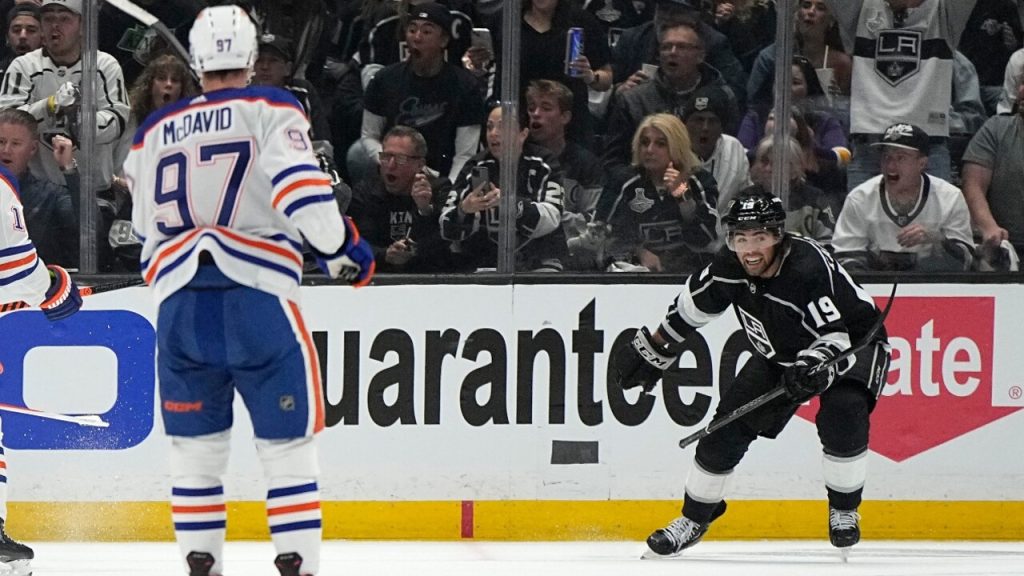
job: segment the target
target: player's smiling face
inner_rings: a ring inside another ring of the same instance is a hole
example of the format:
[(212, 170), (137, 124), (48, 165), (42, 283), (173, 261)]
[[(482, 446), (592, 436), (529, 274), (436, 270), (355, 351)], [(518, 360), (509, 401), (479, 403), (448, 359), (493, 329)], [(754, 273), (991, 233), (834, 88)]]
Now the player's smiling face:
[(777, 269), (777, 260), (776, 256), (780, 239), (779, 235), (772, 231), (763, 229), (756, 230), (736, 230), (730, 233), (729, 246), (733, 251), (748, 275), (754, 277), (767, 277), (773, 275)]

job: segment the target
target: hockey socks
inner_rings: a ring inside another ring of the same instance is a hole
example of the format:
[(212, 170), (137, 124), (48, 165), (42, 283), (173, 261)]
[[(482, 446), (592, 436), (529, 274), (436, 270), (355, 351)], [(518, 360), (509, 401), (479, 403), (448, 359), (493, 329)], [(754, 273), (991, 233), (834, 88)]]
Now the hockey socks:
[(194, 478), (179, 478), (172, 490), (172, 514), (176, 536), (182, 556), (188, 566), (188, 555), (195, 553), (209, 554), (213, 558), (208, 574), (222, 574), (223, 566), (223, 546), (226, 533), (226, 509), (224, 491), (218, 480), (213, 478), (196, 477)]
[[(284, 556), (298, 555), (301, 565), (295, 573), (303, 575), (315, 575), (319, 569), (320, 546), (322, 534), (322, 517), (320, 503), (320, 494), (315, 479), (306, 479), (291, 477), (278, 477), (269, 479), (269, 488), (267, 496), (267, 515), (271, 536), (280, 559)], [(282, 571), (282, 575), (290, 573)]]

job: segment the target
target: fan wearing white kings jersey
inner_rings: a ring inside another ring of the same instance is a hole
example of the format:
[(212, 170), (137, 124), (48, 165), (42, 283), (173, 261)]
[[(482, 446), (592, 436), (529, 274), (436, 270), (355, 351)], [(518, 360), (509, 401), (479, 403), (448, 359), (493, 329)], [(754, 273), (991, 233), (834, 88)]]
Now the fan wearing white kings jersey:
[(952, 100), (953, 56), (977, 0), (827, 0), (839, 26), (847, 51), (853, 56), (850, 131), (853, 144), (853, 160), (848, 169), (848, 184), (851, 189), (878, 173), (877, 156), (867, 145), (877, 140), (887, 127), (896, 122), (904, 122), (921, 127), (934, 140), (929, 173), (948, 180), (950, 172), (948, 147), (945, 142), (949, 135), (949, 112)]
[(190, 32), (192, 67), (200, 75), (204, 94), (157, 109), (139, 128), (124, 166), (133, 198), (132, 224), (143, 243), (141, 269), (159, 304), (157, 319), (158, 372), (163, 423), (171, 438), (172, 518), (186, 572), (191, 576), (222, 575), (226, 512), (222, 477), (226, 470), (235, 391), (242, 397), (253, 425), (257, 450), (267, 482), (267, 520), (277, 553), (274, 563), (282, 576), (313, 576), (318, 573), (322, 526), (315, 435), (325, 426), (318, 357), (299, 305), (303, 243), (308, 243), (324, 273), (362, 287), (371, 280), (375, 267), (370, 247), (360, 237), (354, 223), (340, 214), (327, 176), (319, 169), (309, 137), (310, 125), (297, 99), (277, 87), (247, 87), (257, 52), (256, 28), (247, 13), (237, 6), (216, 6), (201, 11)]
[[(0, 108), (18, 107), (30, 113), (39, 121), (38, 130), (43, 146), (50, 147), (49, 137), (56, 132), (77, 137), (82, 69), (81, 52), (81, 0), (47, 0), (41, 5), (43, 47), (14, 59), (5, 72), (0, 90)], [(113, 56), (101, 51), (96, 54), (96, 107), (94, 111), (96, 123), (95, 149), (88, 151), (94, 163), (95, 190), (105, 190), (110, 187), (114, 172), (114, 151), (131, 115), (128, 97), (121, 66)], [(65, 184), (63, 172), (50, 154), (38, 154), (32, 160), (30, 168), (35, 176), (60, 184)]]
[[(612, 352), (613, 373), (623, 388), (643, 387), (644, 394), (653, 390), (663, 371), (672, 366), (687, 347), (687, 337), (732, 307), (750, 343), (752, 354), (729, 385), (723, 382), (715, 420), (760, 396), (782, 387), (785, 393), (699, 440), (686, 484), (682, 516), (648, 537), (649, 556), (673, 556), (698, 542), (714, 520), (725, 512), (726, 482), (756, 437), (776, 438), (802, 403), (820, 395), (820, 407), (815, 421), (823, 449), (824, 478), (828, 496), (830, 541), (838, 548), (847, 548), (860, 540), (858, 509), (866, 476), (869, 418), (887, 376), (889, 350), (884, 328), (875, 329), (879, 313), (872, 299), (817, 242), (784, 232), (786, 213), (780, 199), (756, 185), (741, 191), (726, 210), (727, 247), (718, 252), (710, 265), (690, 277), (654, 334), (645, 327)], [(840, 362), (833, 361), (838, 355), (865, 341), (867, 346)]]

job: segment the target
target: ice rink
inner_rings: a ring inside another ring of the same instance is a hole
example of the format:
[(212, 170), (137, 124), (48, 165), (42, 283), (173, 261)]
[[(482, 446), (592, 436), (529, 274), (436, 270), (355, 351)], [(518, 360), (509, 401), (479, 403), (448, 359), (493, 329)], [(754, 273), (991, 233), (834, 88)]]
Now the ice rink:
[[(826, 542), (800, 541), (703, 542), (683, 556), (672, 560), (639, 560), (644, 544), (637, 542), (518, 543), (469, 541), (432, 543), (414, 542), (332, 541), (324, 543), (321, 575), (358, 576), (623, 576), (646, 575), (698, 576), (784, 576), (802, 575), (825, 576), (987, 576), (1024, 574), (1024, 542), (862, 542), (853, 549), (848, 563), (843, 564), (837, 551)], [(34, 576), (140, 575), (151, 576), (182, 576), (174, 543), (69, 543), (43, 542), (31, 544), (37, 553), (33, 564)], [(269, 542), (230, 542), (225, 551), (226, 576), (279, 576), (271, 563), (275, 552)]]

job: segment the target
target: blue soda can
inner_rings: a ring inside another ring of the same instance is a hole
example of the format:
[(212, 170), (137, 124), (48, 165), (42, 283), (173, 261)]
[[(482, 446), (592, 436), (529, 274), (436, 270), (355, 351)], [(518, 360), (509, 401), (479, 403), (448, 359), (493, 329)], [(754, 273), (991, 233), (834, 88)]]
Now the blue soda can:
[(584, 54), (584, 33), (583, 28), (577, 27), (568, 28), (566, 39), (565, 64), (565, 71), (566, 75), (576, 77), (581, 75), (581, 73), (571, 68), (571, 63)]

